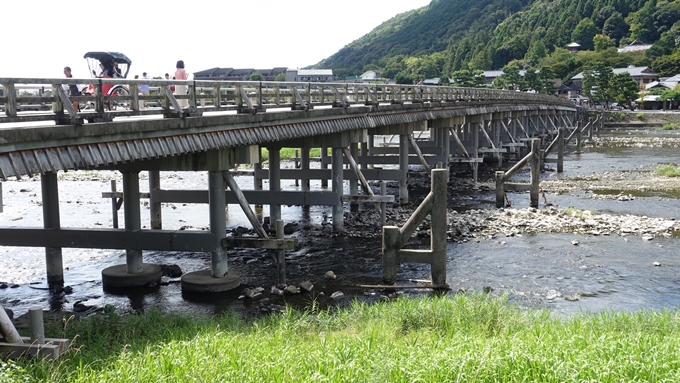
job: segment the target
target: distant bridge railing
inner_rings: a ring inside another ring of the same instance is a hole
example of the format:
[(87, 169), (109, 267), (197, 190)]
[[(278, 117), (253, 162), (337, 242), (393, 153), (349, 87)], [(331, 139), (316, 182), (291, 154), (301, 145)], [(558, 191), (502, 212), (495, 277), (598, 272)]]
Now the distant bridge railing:
[[(308, 110), (320, 106), (348, 108), (353, 105), (369, 105), (411, 103), (435, 103), (445, 105), (459, 103), (526, 103), (555, 105), (574, 107), (573, 101), (547, 95), (483, 88), (466, 88), (441, 86), (386, 84), (290, 82), (248, 81), (231, 82), (225, 81), (136, 80), (107, 78), (79, 79), (0, 78), (0, 106), (4, 105), (4, 116), (0, 116), (0, 122), (54, 121), (58, 124), (82, 124), (83, 120), (94, 121), (109, 121), (119, 116), (162, 114), (166, 117), (183, 117), (200, 115), (204, 112), (225, 111), (235, 111), (239, 113), (260, 113), (272, 108), (289, 108), (293, 110)], [(72, 96), (65, 90), (68, 84), (93, 85), (94, 95)], [(186, 95), (173, 94), (170, 87), (186, 87), (188, 91)], [(153, 92), (149, 95), (143, 95), (138, 91), (142, 84), (148, 84)], [(114, 85), (116, 90), (113, 95), (104, 95), (103, 90), (105, 85)], [(76, 100), (84, 110), (75, 110), (71, 104)], [(188, 100), (188, 107), (182, 107), (178, 100)], [(143, 108), (144, 103), (157, 105), (153, 108)]]

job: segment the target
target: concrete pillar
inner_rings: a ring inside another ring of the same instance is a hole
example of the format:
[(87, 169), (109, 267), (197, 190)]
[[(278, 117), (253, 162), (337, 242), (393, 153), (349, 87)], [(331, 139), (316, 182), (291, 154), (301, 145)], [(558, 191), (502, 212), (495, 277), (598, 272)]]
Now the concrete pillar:
[(540, 153), (541, 141), (540, 139), (532, 139), (531, 144), (532, 151), (531, 166), (531, 177), (530, 200), (530, 206), (534, 208), (538, 208), (539, 202), (539, 191), (541, 155)]
[(400, 238), (400, 232), (398, 227), (394, 226), (383, 226), (382, 239), (383, 237), (382, 248), (382, 261), (383, 281), (387, 284), (393, 284), (396, 282), (397, 270), (397, 254), (399, 250), (398, 245)]
[(151, 229), (162, 230), (162, 215), (161, 202), (157, 200), (156, 195), (155, 197), (154, 192), (160, 190), (160, 171), (150, 171), (148, 172), (149, 182), (150, 200), (149, 204), (150, 208), (150, 225)]
[[(321, 169), (328, 169), (329, 158), (328, 157), (328, 149), (326, 146), (322, 146), (321, 149), (321, 161), (320, 165)], [(328, 180), (324, 176), (321, 180), (321, 187), (323, 188), (327, 188), (328, 186)]]
[(208, 173), (209, 191), (209, 205), (210, 229), (215, 238), (215, 249), (211, 255), (211, 269), (213, 278), (222, 278), (228, 273), (227, 250), (221, 246), (221, 239), (226, 236), (226, 216), (225, 212), (226, 200), (226, 191), (224, 177), (221, 171), (211, 171)]
[(342, 148), (338, 147), (332, 147), (332, 190), (335, 195), (335, 205), (333, 206), (332, 219), (333, 230), (337, 232), (342, 231), (344, 224), (342, 194), (343, 196), (343, 157)]
[(310, 151), (308, 147), (303, 147), (301, 150), (301, 160), (302, 182), (301, 191), (310, 191), (310, 180), (308, 175), (310, 167)]
[[(468, 123), (471, 129), (472, 137), (472, 153), (470, 153), (474, 159), (479, 158), (479, 154), (478, 150), (479, 146), (479, 129), (476, 123)], [(473, 164), (473, 180), (476, 184), (478, 180), (478, 169), (479, 163), (475, 161)]]
[[(268, 148), (269, 152), (269, 183), (270, 181), (269, 189), (270, 191), (277, 192), (281, 190), (280, 161), (280, 148)], [(274, 225), (276, 221), (281, 219), (281, 204), (270, 204), (270, 221), (271, 225)]]
[[(60, 229), (60, 220), (57, 173), (49, 172), (41, 175), (43, 219), (45, 229)], [(60, 286), (64, 284), (62, 253), (62, 249), (54, 247), (45, 248), (47, 280), (49, 286)]]
[[(359, 195), (359, 182), (357, 178), (349, 180), (349, 189), (350, 195)], [(352, 141), (349, 148), (350, 150), (350, 154), (355, 161), (357, 161), (359, 152), (358, 143)], [(355, 200), (350, 203), (350, 210), (357, 213), (359, 204)]]
[(432, 169), (431, 191), (434, 195), (433, 207), (431, 213), (431, 249), (432, 253), (431, 266), (431, 273), (432, 283), (436, 285), (446, 284), (446, 258), (447, 236), (447, 193), (448, 171), (445, 169)]
[[(141, 230), (141, 220), (139, 186), (139, 173), (135, 171), (125, 171), (123, 174), (123, 185), (125, 230), (129, 232)], [(142, 250), (126, 249), (126, 269), (127, 273), (134, 274), (142, 273), (143, 269)]]
[[(286, 285), (286, 273), (285, 254), (285, 250), (279, 249), (276, 250), (277, 256), (277, 265), (278, 281), (279, 285)], [(284, 222), (281, 220), (276, 220), (276, 238), (280, 240), (284, 239)]]
[(254, 181), (253, 179), (254, 186), (254, 190), (261, 191), (263, 190), (263, 182), (259, 175), (263, 168), (262, 167), (262, 162), (258, 162), (253, 164), (254, 172)]
[(503, 179), (506, 173), (502, 171), (495, 171), (496, 187), (496, 208), (500, 208), (505, 206), (505, 202), (504, 197), (505, 197), (504, 184)]
[(564, 161), (565, 141), (565, 127), (558, 127), (558, 142), (557, 165), (557, 172), (559, 173), (563, 172)]
[(401, 133), (399, 141), (400, 148), (399, 149), (399, 168), (402, 174), (402, 178), (399, 182), (399, 199), (401, 204), (407, 204), (409, 199), (408, 191), (407, 187), (408, 173), (408, 160), (409, 162), (408, 150), (409, 146), (408, 141), (408, 136)]

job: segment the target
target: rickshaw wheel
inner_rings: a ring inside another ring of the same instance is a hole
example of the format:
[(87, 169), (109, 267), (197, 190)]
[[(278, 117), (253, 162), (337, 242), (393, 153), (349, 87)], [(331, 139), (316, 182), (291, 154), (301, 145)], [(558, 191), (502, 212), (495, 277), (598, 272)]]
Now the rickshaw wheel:
[[(110, 96), (129, 96), (130, 94), (129, 90), (123, 86), (112, 89)], [(129, 109), (129, 102), (125, 101), (121, 102), (115, 101), (112, 106), (115, 108), (115, 107), (120, 106), (126, 109)]]

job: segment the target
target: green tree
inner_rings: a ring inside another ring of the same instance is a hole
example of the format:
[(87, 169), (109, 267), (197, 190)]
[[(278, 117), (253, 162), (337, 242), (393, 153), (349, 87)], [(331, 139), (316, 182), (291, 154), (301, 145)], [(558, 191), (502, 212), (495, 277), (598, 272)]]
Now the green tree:
[(502, 68), (503, 73), (494, 80), (494, 88), (503, 88), (511, 90), (521, 89), (522, 85), (520, 79), (520, 75), (518, 66), (513, 65), (507, 65)]
[(615, 12), (606, 21), (603, 27), (602, 32), (605, 36), (611, 37), (617, 43), (624, 36), (628, 35), (629, 31), (629, 26), (624, 20), (620, 12)]
[(283, 82), (286, 81), (286, 74), (284, 73), (280, 73), (275, 77), (275, 81), (279, 82)]
[(656, 9), (652, 16), (653, 21), (653, 25), (657, 33), (662, 33), (668, 31), (676, 23), (680, 20), (680, 2), (676, 0), (669, 1), (663, 0), (658, 2)]
[(659, 40), (656, 41), (649, 49), (645, 51), (644, 55), (652, 60), (664, 55), (668, 55), (672, 54), (676, 46), (676, 37), (671, 31), (667, 31), (662, 34)]
[(572, 41), (576, 42), (581, 45), (583, 49), (588, 50), (593, 50), (593, 39), (596, 34), (600, 33), (600, 31), (590, 18), (583, 18), (578, 24), (572, 33), (571, 36)]
[(547, 66), (542, 66), (538, 74), (539, 78), (541, 81), (542, 93), (551, 94), (555, 94), (556, 90), (554, 79), (558, 77), (551, 67)]
[(654, 60), (651, 65), (652, 70), (661, 76), (672, 76), (680, 73), (680, 52), (673, 53), (675, 54), (661, 56)]
[(252, 81), (264, 81), (264, 76), (258, 71), (253, 71), (255, 72), (251, 73), (249, 80)]
[(479, 70), (476, 70), (472, 71), (472, 75), (473, 87), (481, 88), (487, 86), (486, 79), (486, 78), (483, 71), (478, 69)]
[(473, 75), (471, 71), (466, 69), (455, 71), (451, 74), (451, 78), (454, 86), (463, 87), (474, 87)]
[(612, 98), (610, 91), (610, 81), (614, 75), (611, 67), (600, 61), (588, 66), (583, 72), (582, 90), (592, 101), (599, 102), (604, 102), (606, 107)]
[(538, 93), (542, 90), (543, 86), (541, 79), (538, 72), (534, 67), (531, 67), (526, 70), (524, 77), (524, 83), (527, 88), (535, 89)]
[(673, 89), (667, 89), (660, 92), (660, 100), (667, 101), (671, 102), (671, 106), (670, 108), (672, 109), (673, 104), (677, 104), (680, 103), (680, 86), (676, 85)]
[(527, 51), (526, 60), (530, 66), (537, 65), (540, 61), (542, 59), (546, 56), (547, 52), (546, 48), (542, 41), (538, 40), (538, 41), (534, 42), (528, 52)]
[(637, 98), (639, 93), (639, 88), (637, 83), (628, 72), (623, 72), (621, 73), (615, 74), (610, 78), (608, 92), (610, 95), (612, 100), (621, 104), (626, 103), (630, 109), (631, 101)]
[(597, 34), (593, 39), (594, 44), (595, 52), (601, 52), (605, 51), (605, 50), (616, 46), (615, 41), (611, 37), (600, 34)]
[(642, 8), (635, 12), (630, 13), (626, 19), (626, 20), (630, 26), (631, 36), (632, 40), (637, 38), (642, 41), (647, 42), (655, 41), (658, 36), (656, 29), (653, 24), (653, 16), (656, 6), (656, 0), (648, 0)]

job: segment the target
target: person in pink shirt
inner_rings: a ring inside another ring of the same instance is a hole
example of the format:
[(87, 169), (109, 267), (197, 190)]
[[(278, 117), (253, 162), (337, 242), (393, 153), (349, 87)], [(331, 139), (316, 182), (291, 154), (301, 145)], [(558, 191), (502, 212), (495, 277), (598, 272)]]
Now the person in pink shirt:
[[(188, 80), (188, 74), (184, 68), (184, 64), (183, 60), (179, 60), (176, 65), (176, 70), (174, 78), (178, 80)], [(186, 86), (182, 85), (183, 86), (176, 86), (175, 95), (186, 95), (187, 93)], [(189, 107), (187, 99), (179, 99), (178, 102), (181, 108), (185, 108)]]

